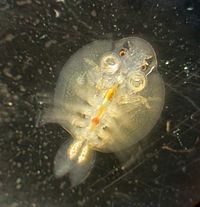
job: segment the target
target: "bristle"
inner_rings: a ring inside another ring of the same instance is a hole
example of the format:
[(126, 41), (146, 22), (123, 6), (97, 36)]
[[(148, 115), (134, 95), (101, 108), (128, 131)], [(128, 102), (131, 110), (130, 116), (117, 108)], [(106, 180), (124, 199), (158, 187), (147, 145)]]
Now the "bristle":
[(94, 98), (95, 97), (91, 95), (94, 93), (90, 90), (92, 89), (78, 89), (76, 92), (77, 97), (81, 99), (80, 100), (86, 103), (90, 106), (94, 107), (96, 106), (96, 102)]
[(90, 116), (94, 115), (92, 113), (92, 109), (89, 105), (81, 103), (76, 103), (76, 102), (74, 103), (70, 102), (72, 103), (68, 103), (64, 105), (64, 107), (66, 111), (72, 113), (76, 113), (80, 114), (84, 116)]

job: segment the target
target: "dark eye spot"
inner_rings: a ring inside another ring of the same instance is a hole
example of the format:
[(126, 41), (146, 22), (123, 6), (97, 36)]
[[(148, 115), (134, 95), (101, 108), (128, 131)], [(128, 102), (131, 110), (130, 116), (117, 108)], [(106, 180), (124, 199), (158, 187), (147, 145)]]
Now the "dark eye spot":
[(153, 61), (153, 56), (150, 56), (144, 60), (146, 61), (147, 65), (150, 65)]
[(126, 52), (124, 51), (126, 50), (122, 49), (119, 51), (119, 56), (124, 56)]
[(141, 68), (144, 72), (147, 68), (147, 65), (145, 64), (144, 63), (141, 67)]

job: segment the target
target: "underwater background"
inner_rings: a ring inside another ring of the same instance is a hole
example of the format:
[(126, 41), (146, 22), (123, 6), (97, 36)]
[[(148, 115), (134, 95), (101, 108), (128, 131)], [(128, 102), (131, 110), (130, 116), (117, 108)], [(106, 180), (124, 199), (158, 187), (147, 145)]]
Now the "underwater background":
[[(200, 200), (200, 75), (200, 0), (194, 0), (114, 0), (98, 1), (79, 0), (0, 0), (0, 207), (54, 207), (89, 206), (162, 207), (182, 207), (195, 206)], [(67, 177), (56, 179), (53, 174), (53, 162), (57, 148), (70, 136), (57, 124), (40, 125), (39, 120), (43, 110), (51, 101), (59, 73), (67, 59), (80, 48), (91, 41), (102, 39), (118, 39), (129, 36), (138, 36), (148, 41), (156, 51), (159, 65), (158, 69), (164, 80), (166, 92), (165, 105), (161, 116), (157, 124), (145, 139), (143, 152), (140, 158), (127, 169), (122, 170), (118, 161), (113, 154), (98, 153), (95, 165), (89, 178), (82, 184), (72, 189)]]

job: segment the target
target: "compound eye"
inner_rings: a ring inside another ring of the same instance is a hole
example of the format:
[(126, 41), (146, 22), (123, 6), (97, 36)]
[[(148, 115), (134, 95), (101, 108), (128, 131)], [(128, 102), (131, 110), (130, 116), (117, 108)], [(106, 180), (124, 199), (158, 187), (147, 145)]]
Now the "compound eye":
[(142, 73), (138, 71), (135, 71), (131, 73), (128, 78), (128, 87), (135, 92), (137, 92), (142, 91), (145, 87), (147, 83), (147, 80), (145, 74)]
[(114, 54), (108, 54), (106, 55), (105, 55), (102, 57), (100, 65), (101, 65), (101, 70), (104, 72), (114, 74), (119, 68), (121, 64), (121, 62), (118, 57)]

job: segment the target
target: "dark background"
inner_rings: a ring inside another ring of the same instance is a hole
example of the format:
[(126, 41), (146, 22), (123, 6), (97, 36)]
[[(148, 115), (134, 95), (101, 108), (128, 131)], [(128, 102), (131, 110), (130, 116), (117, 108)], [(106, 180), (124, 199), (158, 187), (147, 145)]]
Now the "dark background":
[[(102, 1), (78, 0), (40, 0), (0, 0), (0, 207), (57, 207), (86, 206), (165, 207), (182, 207), (195, 206), (200, 200), (200, 150), (199, 146), (200, 132), (200, 41), (200, 0), (106, 0)], [(166, 88), (166, 98), (164, 110), (158, 123), (146, 139), (147, 143), (141, 158), (129, 168), (123, 172), (117, 159), (111, 154), (98, 153), (95, 166), (89, 178), (82, 184), (75, 188), (70, 188), (68, 177), (55, 179), (53, 175), (53, 160), (56, 152), (61, 143), (69, 136), (60, 126), (53, 124), (42, 126), (38, 125), (38, 121), (43, 110), (51, 101), (57, 79), (62, 66), (71, 55), (82, 46), (94, 40), (111, 38), (116, 39), (133, 35), (142, 37), (152, 44), (158, 56), (159, 70), (165, 82)], [(166, 129), (166, 123), (170, 123), (170, 130)]]

